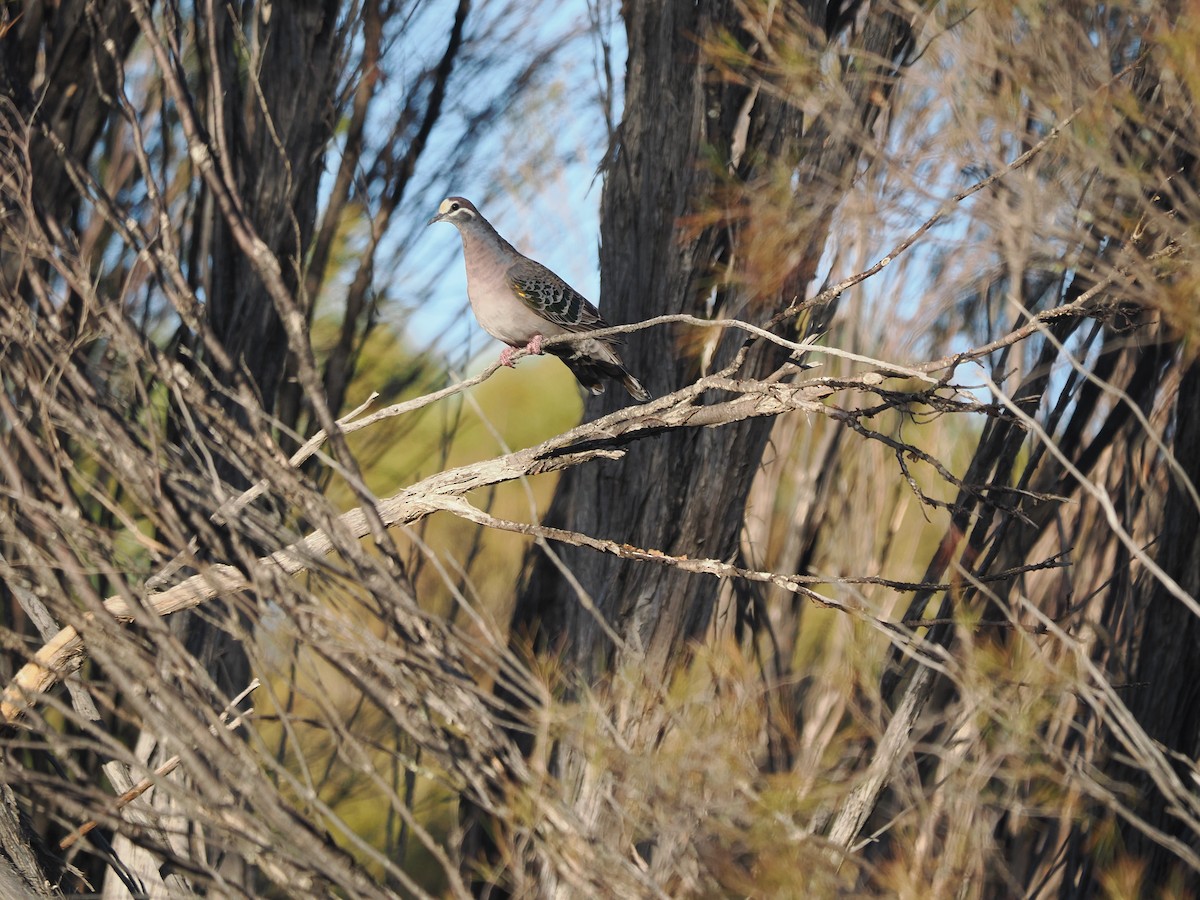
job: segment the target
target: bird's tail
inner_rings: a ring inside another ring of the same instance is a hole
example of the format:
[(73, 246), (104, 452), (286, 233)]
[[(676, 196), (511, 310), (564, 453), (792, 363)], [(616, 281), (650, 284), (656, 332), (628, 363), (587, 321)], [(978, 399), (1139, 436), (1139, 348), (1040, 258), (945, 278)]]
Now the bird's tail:
[(652, 399), (652, 395), (646, 389), (639, 380), (628, 371), (622, 364), (616, 367), (618, 372), (611, 376), (620, 381), (623, 386), (634, 399), (640, 402), (647, 402)]
[[(647, 402), (653, 397), (635, 376), (628, 371), (614, 352), (605, 346), (603, 355), (587, 353), (581, 353), (570, 345), (561, 346), (562, 353), (556, 353), (568, 367), (583, 387), (595, 395), (603, 393), (605, 389), (604, 379), (619, 381), (632, 397), (640, 402)], [(561, 348), (556, 347), (549, 352), (554, 352)]]
[(652, 396), (646, 389), (638, 379), (622, 367), (622, 373), (621, 382), (630, 395), (640, 402), (647, 402), (651, 400)]

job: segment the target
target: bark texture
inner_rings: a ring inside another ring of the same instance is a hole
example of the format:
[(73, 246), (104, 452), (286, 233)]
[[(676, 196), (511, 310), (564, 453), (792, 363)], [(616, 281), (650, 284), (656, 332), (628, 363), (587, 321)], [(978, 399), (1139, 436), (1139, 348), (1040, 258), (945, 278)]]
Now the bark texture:
[[(671, 312), (716, 317), (727, 311), (762, 325), (804, 296), (825, 246), (831, 218), (912, 42), (911, 21), (886, 10), (868, 15), (865, 29), (830, 35), (813, 23), (848, 23), (845, 12), (810, 3), (791, 24), (805, 28), (815, 56), (832, 40), (845, 40), (853, 49), (842, 59), (841, 94), (825, 115), (807, 119), (799, 105), (768, 89), (721, 77), (709, 54), (710, 42), (728, 39), (753, 47), (757, 36), (783, 24), (781, 11), (714, 0), (660, 3), (636, 0), (622, 7), (629, 45), (624, 114), (606, 171), (601, 230), (602, 309), (607, 320), (620, 324)], [(772, 430), (772, 419), (755, 419), (721, 427), (674, 432), (632, 447), (622, 459), (564, 473), (545, 524), (675, 555), (730, 559), (736, 556), (746, 501)], [(720, 584), (676, 569), (627, 562), (569, 546), (556, 550), (558, 561), (535, 548), (512, 621), (517, 644), (563, 655), (568, 681), (597, 689), (622, 665), (636, 664), (651, 684), (665, 685), (686, 659), (688, 642), (702, 636), (714, 616)], [(654, 329), (633, 336), (623, 356), (653, 394), (661, 396), (731, 363), (744, 346), (743, 333), (725, 333), (714, 346), (678, 330)], [(780, 176), (782, 170), (794, 178), (787, 219), (804, 225), (789, 233), (770, 290), (748, 278), (745, 261), (754, 251), (742, 227), (743, 188)], [(604, 805), (610, 780), (575, 754), (560, 746), (556, 772), (590, 835), (615, 847), (631, 840)], [(614, 726), (636, 747), (661, 738), (658, 719), (633, 700), (612, 695)], [(762, 378), (780, 370), (790, 352), (761, 341), (751, 348), (737, 377)], [(593, 417), (624, 402), (614, 391), (588, 402), (584, 417)], [(778, 326), (781, 334), (796, 337), (793, 317)], [(723, 393), (711, 390), (698, 403), (720, 403)], [(551, 895), (562, 891), (549, 882), (540, 887)]]
[[(844, 122), (806, 121), (799, 107), (717, 75), (703, 44), (724, 33), (751, 45), (743, 6), (722, 2), (632, 3), (622, 7), (629, 41), (625, 112), (609, 164), (602, 204), (601, 274), (604, 315), (618, 324), (676, 312), (705, 316), (722, 309), (746, 310), (751, 321), (765, 322), (803, 295), (823, 251), (831, 213), (862, 151), (862, 139), (880, 110), (870, 91), (886, 93), (911, 41), (910, 22), (889, 13), (878, 14), (853, 39), (864, 64), (845, 67), (846, 106), (837, 106)], [(625, 459), (567, 474), (560, 483), (546, 524), (676, 554), (726, 558), (734, 552), (748, 493), (772, 427), (769, 420), (666, 436), (655, 444), (634, 448)], [(682, 647), (708, 627), (719, 588), (678, 571), (620, 564), (590, 552), (567, 550), (562, 558), (603, 616), (661, 679), (681, 660)], [(555, 563), (534, 550), (529, 576), (513, 618), (516, 633), (535, 635), (535, 647), (561, 649), (582, 679), (593, 682), (614, 664), (614, 649), (594, 617), (580, 604)], [(779, 289), (770, 295), (744, 293), (738, 211), (722, 205), (737, 194), (727, 189), (777, 174), (774, 165), (794, 163), (797, 182), (791, 212), (812, 225), (796, 237)], [(653, 394), (666, 393), (730, 362), (744, 341), (742, 333), (726, 333), (714, 351), (671, 329), (655, 329), (632, 336), (625, 358)], [(751, 353), (743, 374), (763, 377), (784, 363), (788, 352), (762, 345)], [(846, 12), (811, 3), (805, 13), (809, 22), (841, 21)], [(591, 418), (624, 402), (613, 392), (589, 401), (585, 415)], [(831, 37), (813, 28), (814, 48)]]

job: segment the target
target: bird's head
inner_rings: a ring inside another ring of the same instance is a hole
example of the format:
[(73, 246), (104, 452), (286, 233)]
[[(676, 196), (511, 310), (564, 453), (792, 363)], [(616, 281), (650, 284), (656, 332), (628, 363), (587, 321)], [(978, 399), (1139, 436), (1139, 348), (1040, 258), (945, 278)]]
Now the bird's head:
[(478, 211), (470, 201), (462, 197), (448, 197), (442, 201), (435, 216), (431, 218), (427, 224), (431, 224), (441, 221), (448, 221), (459, 227), (478, 221), (480, 217)]

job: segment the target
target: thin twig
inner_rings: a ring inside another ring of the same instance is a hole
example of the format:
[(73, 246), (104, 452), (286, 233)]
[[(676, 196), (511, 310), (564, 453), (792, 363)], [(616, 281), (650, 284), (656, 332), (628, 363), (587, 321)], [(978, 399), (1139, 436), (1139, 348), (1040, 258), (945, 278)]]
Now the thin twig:
[[(175, 754), (154, 770), (153, 776), (142, 780), (115, 798), (108, 812), (109, 816), (114, 816), (180, 766), (181, 755)], [(261, 685), (256, 677), (248, 686), (231, 701), (219, 717), (228, 731), (236, 731), (254, 712), (253, 708), (240, 712), (233, 720), (226, 723), (229, 711), (237, 707), (239, 703)], [(101, 823), (96, 819), (90, 819), (62, 839), (59, 844), (59, 849), (65, 851), (94, 829)], [(209, 730), (215, 734), (215, 727)]]

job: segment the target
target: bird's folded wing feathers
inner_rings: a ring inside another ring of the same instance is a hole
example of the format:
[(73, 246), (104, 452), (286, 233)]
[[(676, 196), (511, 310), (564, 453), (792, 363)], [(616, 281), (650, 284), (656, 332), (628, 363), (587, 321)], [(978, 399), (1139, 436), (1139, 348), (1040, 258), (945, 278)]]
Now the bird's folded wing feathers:
[(519, 298), (539, 315), (562, 328), (573, 331), (585, 331), (606, 326), (597, 309), (585, 298), (547, 268), (531, 260), (523, 260), (508, 269), (507, 276), (510, 285)]

